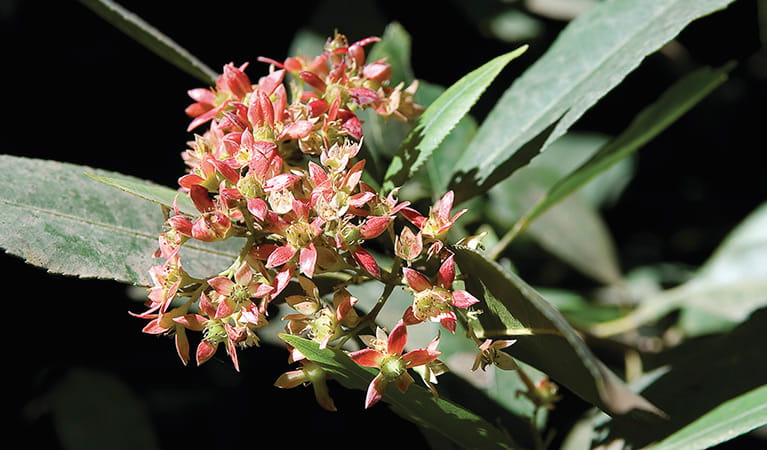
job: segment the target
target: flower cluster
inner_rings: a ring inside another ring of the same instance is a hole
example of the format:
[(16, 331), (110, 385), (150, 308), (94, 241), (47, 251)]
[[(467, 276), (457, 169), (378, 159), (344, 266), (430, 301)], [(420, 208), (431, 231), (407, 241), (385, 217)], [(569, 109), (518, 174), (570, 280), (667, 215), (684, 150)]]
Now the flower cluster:
[[(193, 103), (185, 110), (191, 119), (188, 130), (198, 132), (182, 156), (189, 170), (179, 180), (179, 195), (189, 196), (197, 213), (182, 212), (176, 203), (169, 212), (155, 256), (164, 262), (151, 268), (153, 284), (148, 295), (147, 310), (135, 316), (149, 320), (144, 332), (174, 336), (179, 357), (187, 365), (191, 350), (187, 331), (202, 333), (194, 353), (197, 365), (205, 363), (223, 346), (238, 371), (238, 350), (259, 345), (258, 329), (268, 324), (271, 303), (282, 302), (296, 311), (283, 317), (286, 332), (318, 342), (321, 348), (359, 338), (371, 347), (349, 354), (360, 365), (378, 368), (380, 373), (371, 384), (365, 407), (375, 404), (391, 381), (404, 391), (414, 381), (407, 372), (412, 367), (438, 364), (437, 338), (426, 348), (404, 352), (408, 327), (424, 321), (437, 321), (450, 332), (456, 331), (456, 308), (466, 309), (478, 301), (468, 291), (452, 289), (456, 274), (454, 258), (445, 242), (447, 232), (465, 210), (452, 215), (453, 193), (448, 191), (425, 216), (414, 209), (410, 203), (397, 201), (396, 190), (384, 195), (363, 180), (365, 161), (359, 157), (363, 139), (359, 110), (369, 109), (384, 117), (410, 122), (423, 110), (412, 99), (418, 84), (390, 86), (391, 68), (384, 60), (368, 62), (365, 47), (379, 40), (373, 36), (350, 44), (344, 35), (337, 34), (327, 41), (323, 54), (312, 58), (297, 56), (281, 61), (259, 57), (270, 69), (255, 84), (246, 73), (247, 65), (226, 64), (214, 87), (189, 90)], [(382, 331), (375, 339), (356, 335), (361, 331), (376, 327), (376, 309), (361, 317), (354, 305), (375, 300), (355, 298), (345, 287), (369, 280), (401, 286), (413, 292), (413, 302), (387, 337)], [(185, 271), (180, 250), (189, 241), (216, 242), (238, 237), (245, 243), (235, 261), (224, 271), (198, 278)], [(302, 366), (281, 376), (275, 384), (285, 388), (312, 383), (319, 403), (329, 411), (335, 408), (325, 385), (326, 372), (291, 347), (289, 361)], [(380, 267), (374, 254), (384, 252), (395, 261), (390, 269)], [(322, 292), (315, 281), (333, 273), (335, 285)], [(288, 287), (299, 287), (304, 294), (290, 294)], [(440, 268), (433, 277), (428, 274), (428, 267)]]

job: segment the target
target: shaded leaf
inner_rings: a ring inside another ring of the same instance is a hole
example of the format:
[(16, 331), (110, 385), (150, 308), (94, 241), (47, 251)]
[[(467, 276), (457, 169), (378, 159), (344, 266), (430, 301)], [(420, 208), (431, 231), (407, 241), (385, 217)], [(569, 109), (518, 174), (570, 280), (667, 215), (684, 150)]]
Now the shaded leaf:
[(635, 409), (663, 416), (663, 413), (645, 399), (631, 391), (619, 378), (597, 359), (565, 318), (535, 290), (513, 273), (505, 271), (496, 263), (475, 250), (461, 246), (454, 246), (456, 261), (467, 278), (467, 288), (477, 297), (483, 299), (483, 312), (479, 317), (484, 336), (494, 338), (513, 338), (519, 341), (509, 348), (509, 353), (542, 371), (584, 399), (612, 415), (628, 414)]
[[(547, 169), (556, 173), (558, 178), (552, 181), (548, 188), (572, 172), (592, 157), (612, 138), (601, 133), (570, 131), (553, 142), (547, 149), (532, 160), (529, 166), (520, 169), (520, 173), (530, 170), (531, 171)], [(607, 206), (616, 200), (634, 175), (634, 159), (632, 155), (618, 161), (613, 165), (590, 180), (574, 193), (596, 208)], [(515, 176), (503, 181), (501, 185), (509, 182), (514, 183)], [(518, 216), (522, 215), (525, 211), (519, 211)]]
[(214, 84), (218, 74), (178, 44), (133, 13), (111, 0), (79, 0), (95, 13), (162, 58), (203, 82), (209, 84)]
[[(646, 363), (650, 368), (657, 367), (653, 372), (659, 374), (641, 391), (643, 396), (668, 413), (670, 419), (650, 427), (642, 426), (617, 418), (595, 425), (597, 440), (602, 443), (618, 438), (627, 440), (634, 448), (641, 448), (654, 442), (660, 442), (679, 433), (669, 444), (680, 442), (675, 439), (699, 439), (701, 444), (688, 447), (665, 447), (670, 448), (707, 448), (701, 443), (727, 440), (766, 422), (767, 414), (764, 409), (764, 391), (767, 362), (764, 357), (764, 330), (767, 325), (767, 309), (763, 308), (750, 315), (749, 319), (727, 333), (690, 340), (657, 356), (648, 355)], [(747, 409), (734, 411), (735, 404), (750, 409), (754, 416), (738, 416)], [(761, 399), (762, 409), (750, 402)], [(722, 424), (722, 428), (712, 425), (714, 419)]]
[(107, 448), (118, 450), (130, 450), (139, 448), (149, 450), (160, 449), (160, 445), (142, 401), (117, 378), (109, 374), (83, 369), (72, 369), (59, 382), (52, 393), (51, 400), (54, 428), (64, 448), (72, 450)]
[(710, 92), (726, 80), (726, 74), (732, 69), (732, 65), (727, 65), (722, 68), (715, 70), (708, 68), (699, 69), (679, 81), (667, 90), (658, 100), (641, 111), (625, 131), (604, 146), (595, 154), (569, 175), (558, 182), (533, 206), (524, 214), (514, 226), (505, 242), (506, 243), (526, 228), (547, 210), (606, 170), (630, 155), (676, 120), (695, 105)]
[[(8, 182), (0, 184), (0, 226), (4, 231), (0, 236), (0, 247), (10, 254), (21, 257), (28, 263), (59, 274), (108, 279), (139, 285), (151, 285), (148, 269), (159, 261), (152, 256), (158, 245), (157, 237), (165, 220), (160, 206), (139, 197), (120, 192), (85, 175), (86, 173), (135, 185), (140, 185), (148, 182), (117, 173), (66, 163), (4, 155), (0, 155), (0, 177)], [(214, 245), (191, 243), (184, 246), (185, 267), (193, 275), (200, 274), (206, 276), (217, 273), (229, 266), (239, 253), (230, 249), (236, 244), (233, 239)]]
[(637, 308), (627, 315), (616, 320), (595, 325), (590, 330), (597, 335), (604, 337), (628, 331), (647, 323), (657, 320), (672, 311), (680, 309), (688, 313), (706, 313), (706, 323), (699, 323), (704, 317), (698, 315), (693, 321), (683, 315), (681, 325), (688, 336), (728, 329), (744, 320), (755, 310), (767, 304), (767, 204), (762, 204), (729, 234), (722, 244), (691, 279), (678, 286), (642, 300)]
[(623, 308), (618, 305), (599, 302), (590, 301), (575, 292), (549, 288), (537, 288), (538, 292), (562, 313), (568, 321), (578, 328), (584, 329), (596, 323), (602, 322), (620, 317), (623, 313)]
[(673, 0), (661, 2), (636, 2), (628, 0), (603, 1), (581, 14), (562, 31), (554, 43), (502, 96), (481, 126), (475, 138), (456, 166), (456, 178), (471, 178), (471, 184), (481, 187), (491, 183), (495, 172), (525, 145), (558, 120), (558, 124), (542, 145), (543, 149), (567, 131), (572, 124), (641, 63), (643, 59), (673, 38), (693, 20), (727, 6), (733, 0)]
[(712, 410), (657, 444), (650, 446), (648, 450), (694, 449), (709, 448), (767, 424), (767, 384), (720, 404)]
[(469, 111), (487, 87), (510, 61), (520, 56), (528, 47), (523, 46), (515, 50), (495, 58), (461, 78), (430, 104), (419, 118), (416, 127), (411, 130), (392, 161), (384, 178), (384, 189), (389, 190), (404, 183), (419, 169), (456, 125)]
[[(411, 385), (406, 393), (401, 393), (393, 386), (388, 386), (382, 400), (389, 404), (395, 413), (404, 418), (438, 433), (467, 449), (501, 448), (508, 449), (515, 447), (503, 432), (477, 415), (443, 399), (437, 399), (428, 390), (417, 385)], [(365, 391), (378, 370), (360, 366), (355, 363), (343, 352), (327, 348), (322, 351), (317, 343), (295, 336), (282, 334), (280, 338), (297, 349), (310, 360), (322, 366), (337, 381), (347, 388)]]
[[(604, 284), (616, 284), (622, 279), (621, 269), (618, 263), (617, 252), (610, 232), (596, 208), (579, 196), (571, 196), (548, 211), (527, 229), (527, 233), (542, 247), (581, 272)], [(495, 207), (488, 213), (491, 217), (500, 216), (507, 218), (527, 209), (545, 195), (546, 187), (559, 178), (559, 174), (545, 166), (531, 166), (520, 169), (516, 174), (495, 187), (489, 195), (491, 203)], [(498, 256), (497, 252), (503, 248), (496, 246), (491, 251), (488, 256), (494, 259)]]

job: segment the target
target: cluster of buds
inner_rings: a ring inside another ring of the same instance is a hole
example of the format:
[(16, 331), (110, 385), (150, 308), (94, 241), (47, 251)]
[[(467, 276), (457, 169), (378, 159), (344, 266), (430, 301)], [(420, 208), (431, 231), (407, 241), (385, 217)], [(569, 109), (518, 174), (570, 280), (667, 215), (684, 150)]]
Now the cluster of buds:
[[(438, 338), (427, 347), (402, 354), (407, 340), (407, 328), (428, 320), (440, 323), (448, 332), (456, 332), (456, 310), (464, 310), (478, 301), (468, 291), (452, 289), (456, 274), (454, 258), (445, 242), (448, 231), (464, 211), (451, 215), (454, 194), (447, 192), (425, 216), (412, 208), (410, 203), (398, 201), (395, 190), (384, 195), (363, 180), (365, 160), (358, 157), (364, 137), (358, 111), (369, 108), (382, 116), (410, 122), (423, 110), (412, 100), (417, 84), (390, 86), (391, 69), (385, 60), (366, 62), (365, 47), (379, 40), (375, 36), (349, 44), (345, 36), (338, 34), (327, 41), (323, 54), (314, 58), (292, 57), (282, 61), (259, 58), (270, 70), (254, 84), (245, 72), (247, 66), (226, 65), (214, 88), (189, 90), (193, 102), (185, 111), (192, 118), (188, 132), (207, 125), (182, 155), (189, 171), (179, 179), (179, 195), (188, 195), (199, 213), (193, 216), (182, 213), (176, 205), (169, 212), (155, 256), (164, 261), (150, 270), (153, 282), (145, 311), (135, 316), (149, 320), (144, 332), (174, 336), (178, 354), (185, 365), (189, 362), (191, 349), (187, 331), (201, 332), (194, 356), (198, 365), (206, 362), (223, 346), (238, 371), (238, 350), (259, 345), (257, 330), (271, 321), (269, 305), (281, 301), (296, 311), (283, 317), (286, 332), (316, 341), (323, 348), (357, 338), (371, 347), (349, 354), (360, 365), (378, 368), (380, 373), (369, 386), (366, 407), (376, 404), (391, 381), (403, 392), (413, 381), (407, 371), (415, 366), (439, 367)], [(401, 286), (413, 292), (413, 302), (387, 336), (382, 330), (375, 339), (356, 334), (375, 325), (375, 310), (361, 317), (354, 305), (376, 299), (357, 299), (345, 287), (370, 280)], [(228, 269), (200, 279), (183, 269), (180, 250), (187, 241), (212, 242), (241, 237), (245, 242), (237, 258)], [(334, 410), (325, 382), (326, 373), (294, 348), (289, 348), (289, 361), (302, 367), (282, 375), (275, 384), (283, 388), (312, 383), (320, 405)], [(346, 276), (327, 292), (321, 292), (315, 281), (327, 273)], [(380, 268), (371, 248), (386, 253), (395, 261), (390, 269)], [(305, 295), (288, 295), (289, 284), (299, 284)], [(427, 267), (439, 267), (432, 277)]]

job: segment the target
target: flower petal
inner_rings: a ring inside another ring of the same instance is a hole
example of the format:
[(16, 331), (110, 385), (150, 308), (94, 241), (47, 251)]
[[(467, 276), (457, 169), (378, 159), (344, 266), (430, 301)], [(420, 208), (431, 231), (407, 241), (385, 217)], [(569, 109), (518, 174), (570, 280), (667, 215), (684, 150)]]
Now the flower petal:
[(317, 259), (317, 251), (314, 243), (310, 243), (307, 247), (301, 249), (299, 258), (300, 262), (300, 266), (301, 272), (305, 274), (307, 277), (312, 278), (314, 273), (315, 268)]
[(286, 244), (275, 249), (269, 256), (267, 260), (266, 267), (271, 268), (283, 265), (291, 259), (296, 253), (296, 249)]
[(198, 345), (196, 352), (196, 360), (198, 367), (210, 359), (216, 352), (219, 343), (212, 342), (204, 339), (203, 338)]
[(442, 223), (450, 220), (450, 210), (452, 209), (454, 198), (454, 194), (452, 190), (445, 193), (438, 203), (437, 208), (437, 216), (441, 219)]
[(408, 307), (403, 315), (402, 320), (405, 325), (414, 325), (423, 322), (423, 319), (416, 317), (414, 313), (413, 314), (413, 309), (412, 305)]
[(422, 274), (412, 269), (408, 268), (403, 268), (403, 273), (406, 281), (409, 286), (416, 291), (419, 292), (433, 287), (432, 283)]
[(299, 369), (297, 370), (289, 371), (284, 373), (278, 377), (274, 384), (274, 386), (285, 389), (293, 388), (298, 386), (309, 380), (304, 371), (304, 370)]
[(436, 359), (441, 355), (440, 351), (428, 349), (418, 349), (409, 352), (403, 355), (402, 359), (405, 363), (406, 367), (409, 368), (424, 365)]
[(468, 307), (475, 304), (479, 302), (479, 300), (467, 291), (463, 290), (457, 290), (452, 292), (452, 304), (457, 307), (464, 308)]
[(369, 367), (378, 367), (379, 362), (386, 356), (380, 352), (370, 348), (360, 350), (349, 353), (349, 357), (353, 360), (358, 364), (362, 366)]
[(389, 354), (393, 355), (397, 355), (401, 354), (406, 344), (407, 340), (407, 327), (403, 321), (399, 321), (389, 335), (387, 345), (387, 350)]
[(456, 315), (452, 312), (445, 313), (438, 316), (438, 320), (443, 327), (452, 333), (455, 333), (457, 322)]
[(357, 263), (375, 278), (380, 278), (380, 271), (378, 266), (373, 256), (359, 246), (355, 246), (355, 247), (351, 249), (352, 254)]
[(366, 409), (369, 408), (378, 402), (382, 397), (385, 389), (388, 383), (388, 380), (380, 374), (373, 379), (369, 385), (366, 395), (365, 406)]
[(189, 351), (190, 347), (188, 339), (184, 328), (177, 328), (175, 339), (175, 346), (179, 357), (184, 365), (185, 366), (189, 363)]
[(230, 295), (235, 285), (233, 281), (227, 277), (218, 276), (208, 280), (208, 284), (219, 294), (225, 296)]
[(441, 265), (438, 272), (438, 277), (437, 279), (438, 285), (446, 289), (450, 289), (454, 280), (455, 276), (455, 269), (454, 256), (451, 254)]

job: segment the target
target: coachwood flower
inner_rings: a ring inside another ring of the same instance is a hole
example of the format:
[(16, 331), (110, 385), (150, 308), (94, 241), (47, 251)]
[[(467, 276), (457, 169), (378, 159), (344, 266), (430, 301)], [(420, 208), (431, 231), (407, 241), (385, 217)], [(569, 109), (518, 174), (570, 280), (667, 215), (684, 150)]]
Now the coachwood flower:
[(454, 197), (453, 191), (448, 191), (430, 210), (428, 216), (424, 216), (414, 209), (409, 207), (403, 208), (401, 211), (402, 215), (419, 228), (424, 238), (429, 241), (434, 241), (429, 252), (432, 256), (437, 253), (443, 248), (442, 241), (447, 237), (447, 233), (459, 217), (466, 213), (468, 209), (463, 209), (451, 216), (450, 213), (453, 205)]
[(419, 323), (427, 319), (438, 322), (451, 333), (455, 333), (457, 317), (451, 307), (466, 308), (480, 301), (466, 290), (452, 290), (452, 286), (455, 276), (455, 267), (454, 258), (452, 254), (441, 264), (438, 272), (436, 286), (426, 276), (415, 270), (408, 268), (403, 268), (404, 277), (407, 284), (414, 294), (413, 304), (407, 308), (402, 320), (409, 325)]
[(300, 361), (301, 368), (283, 373), (275, 382), (274, 386), (285, 389), (293, 388), (302, 385), (310, 384), (312, 385), (317, 403), (324, 409), (330, 411), (335, 411), (337, 410), (332, 398), (330, 397), (327, 382), (329, 375), (317, 364), (305, 359)]
[(501, 350), (508, 347), (516, 342), (516, 340), (496, 340), (486, 339), (479, 347), (479, 351), (476, 356), (471, 370), (476, 371), (479, 367), (484, 371), (488, 365), (493, 364), (504, 370), (515, 370), (518, 366), (512, 357)]
[(360, 365), (367, 367), (374, 367), (379, 369), (379, 374), (374, 377), (368, 388), (365, 401), (365, 408), (371, 407), (381, 399), (386, 388), (390, 383), (394, 383), (403, 394), (413, 382), (413, 378), (407, 371), (408, 369), (430, 363), (439, 357), (441, 353), (436, 348), (438, 339), (426, 348), (413, 350), (402, 354), (407, 341), (407, 329), (405, 324), (400, 320), (388, 336), (379, 327), (376, 338), (368, 337), (367, 341), (369, 348), (349, 353), (350, 358)]

